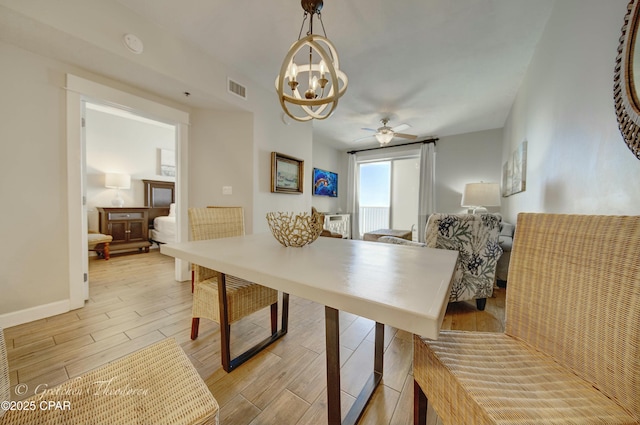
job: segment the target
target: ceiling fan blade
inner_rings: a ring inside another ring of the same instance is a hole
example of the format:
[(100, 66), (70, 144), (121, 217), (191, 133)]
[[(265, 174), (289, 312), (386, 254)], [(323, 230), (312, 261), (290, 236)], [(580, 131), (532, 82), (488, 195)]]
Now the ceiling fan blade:
[(369, 135), (367, 136), (361, 137), (353, 140), (352, 142), (357, 142), (362, 141), (366, 139), (373, 139), (375, 135)]
[(410, 125), (403, 123), (404, 124), (400, 124), (397, 126), (393, 127), (393, 131), (396, 133), (407, 129), (412, 127)]
[(361, 130), (376, 132), (378, 131), (377, 129), (367, 128), (361, 128)]
[(394, 133), (394, 137), (398, 137), (402, 138), (409, 139), (413, 140), (417, 138), (417, 136), (415, 135), (400, 133)]

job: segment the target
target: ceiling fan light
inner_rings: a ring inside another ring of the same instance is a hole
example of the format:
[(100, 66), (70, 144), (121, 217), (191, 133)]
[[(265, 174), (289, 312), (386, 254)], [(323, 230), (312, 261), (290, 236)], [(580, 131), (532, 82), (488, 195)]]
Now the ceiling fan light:
[(385, 145), (389, 143), (392, 139), (394, 135), (395, 134), (391, 131), (386, 131), (382, 132), (379, 132), (375, 134), (375, 136), (378, 141), (381, 145)]

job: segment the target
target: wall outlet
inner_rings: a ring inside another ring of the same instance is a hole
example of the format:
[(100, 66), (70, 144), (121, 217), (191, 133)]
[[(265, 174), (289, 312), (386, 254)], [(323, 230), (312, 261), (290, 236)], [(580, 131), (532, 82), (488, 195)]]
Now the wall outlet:
[(222, 194), (225, 195), (232, 195), (232, 186), (223, 186), (222, 189)]

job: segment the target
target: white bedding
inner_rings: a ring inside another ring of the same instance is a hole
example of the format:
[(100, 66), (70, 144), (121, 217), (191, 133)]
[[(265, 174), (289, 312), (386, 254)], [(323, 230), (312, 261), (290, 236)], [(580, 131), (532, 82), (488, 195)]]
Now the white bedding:
[(160, 216), (155, 218), (153, 224), (155, 229), (151, 229), (151, 239), (156, 242), (167, 243), (175, 242), (176, 227), (176, 223), (175, 216)]

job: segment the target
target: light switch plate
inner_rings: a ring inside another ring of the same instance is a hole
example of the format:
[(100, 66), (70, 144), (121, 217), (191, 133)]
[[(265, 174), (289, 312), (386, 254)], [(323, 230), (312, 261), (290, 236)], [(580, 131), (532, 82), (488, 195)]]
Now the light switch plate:
[(232, 195), (232, 186), (223, 186), (222, 189), (222, 194), (225, 195)]

